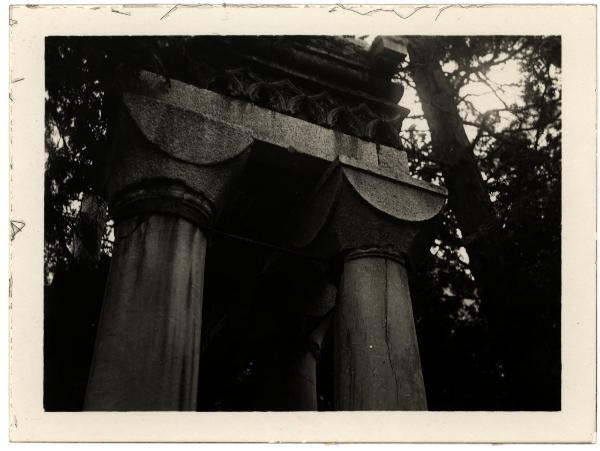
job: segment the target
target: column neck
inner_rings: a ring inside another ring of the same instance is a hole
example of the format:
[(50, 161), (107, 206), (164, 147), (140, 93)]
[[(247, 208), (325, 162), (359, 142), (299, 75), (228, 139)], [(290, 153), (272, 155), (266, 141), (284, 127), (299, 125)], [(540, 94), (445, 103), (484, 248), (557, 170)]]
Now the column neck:
[(166, 182), (157, 182), (134, 186), (115, 195), (110, 207), (112, 215), (117, 222), (128, 217), (144, 214), (172, 214), (183, 218), (203, 228), (210, 227), (213, 217), (214, 208), (209, 200), (200, 193), (193, 191), (181, 184)]
[(367, 247), (362, 247), (353, 249), (347, 252), (345, 255), (344, 261), (348, 261), (356, 259), (377, 257), (392, 260), (397, 262), (404, 266), (407, 265), (406, 259), (403, 253), (398, 252), (390, 248), (374, 246)]

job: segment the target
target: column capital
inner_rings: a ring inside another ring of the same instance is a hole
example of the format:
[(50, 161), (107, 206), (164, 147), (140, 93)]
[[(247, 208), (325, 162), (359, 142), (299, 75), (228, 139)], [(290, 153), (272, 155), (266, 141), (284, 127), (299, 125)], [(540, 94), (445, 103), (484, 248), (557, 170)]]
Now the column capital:
[(116, 218), (138, 213), (162, 212), (176, 214), (203, 225), (211, 222), (218, 213), (233, 181), (244, 169), (254, 139), (249, 131), (242, 127), (218, 120), (160, 99), (159, 87), (139, 93), (124, 92), (119, 115), (117, 137), (111, 154), (107, 160), (104, 190)]
[(446, 189), (413, 178), (407, 173), (396, 176), (362, 167), (347, 159), (333, 163), (319, 183), (308, 205), (302, 212), (302, 217), (297, 221), (301, 225), (292, 241), (295, 246), (307, 249), (323, 257), (333, 257), (341, 254), (351, 259), (369, 254), (389, 257), (404, 264), (404, 256), (420, 251), (414, 247), (423, 240), (417, 239), (420, 234), (427, 233), (435, 223), (446, 199)]

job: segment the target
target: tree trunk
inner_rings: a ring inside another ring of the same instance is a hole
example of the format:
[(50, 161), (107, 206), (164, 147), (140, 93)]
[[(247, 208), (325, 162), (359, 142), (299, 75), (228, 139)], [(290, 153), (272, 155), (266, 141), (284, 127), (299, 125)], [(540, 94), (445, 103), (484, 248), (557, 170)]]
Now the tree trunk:
[(431, 134), (433, 157), (442, 162), (441, 169), (448, 192), (449, 205), (457, 220), (468, 252), (470, 267), (473, 273), (482, 303), (482, 310), (490, 327), (492, 346), (498, 351), (502, 362), (502, 336), (507, 327), (508, 315), (506, 305), (506, 286), (508, 282), (501, 243), (499, 222), (473, 151), (473, 147), (466, 134), (455, 100), (453, 89), (446, 78), (440, 64), (434, 38), (428, 37), (409, 37), (408, 42), (408, 51), (410, 59), (410, 74), (414, 81)]

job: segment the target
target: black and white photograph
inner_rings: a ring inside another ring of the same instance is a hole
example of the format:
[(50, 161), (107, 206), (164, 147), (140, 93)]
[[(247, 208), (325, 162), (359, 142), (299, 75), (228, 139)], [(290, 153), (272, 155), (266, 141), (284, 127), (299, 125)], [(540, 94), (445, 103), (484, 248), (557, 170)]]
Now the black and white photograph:
[[(86, 34), (46, 33), (43, 37), (43, 124), (28, 133), (43, 135), (43, 198), (40, 202), (43, 239), (43, 300), (40, 305), (41, 406), (44, 413), (137, 412), (381, 412), (504, 412), (560, 414), (565, 412), (565, 340), (564, 239), (563, 69), (567, 71), (562, 33), (406, 33), (386, 27), (332, 34), (306, 27), (304, 32), (272, 33), (163, 32)], [(328, 5), (330, 15), (353, 15), (359, 6)], [(15, 244), (30, 226), (15, 216), (12, 239)], [(169, 7), (160, 13), (164, 23), (179, 12)], [(113, 10), (120, 21), (137, 11)]]

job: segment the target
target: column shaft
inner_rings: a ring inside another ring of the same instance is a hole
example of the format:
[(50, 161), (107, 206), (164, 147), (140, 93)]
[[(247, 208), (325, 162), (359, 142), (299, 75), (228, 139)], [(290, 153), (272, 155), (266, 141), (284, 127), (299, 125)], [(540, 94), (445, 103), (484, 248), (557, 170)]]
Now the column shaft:
[(287, 410), (294, 411), (317, 411), (317, 397), (316, 374), (317, 362), (315, 356), (308, 351), (295, 352), (290, 358), (287, 366), (286, 379), (285, 383), (287, 394), (286, 400), (287, 404)]
[(122, 220), (117, 226), (117, 235), (97, 334), (95, 351), (90, 373), (85, 402), (84, 410), (195, 410), (196, 406), (200, 347), (200, 339), (206, 239), (200, 228), (187, 220), (174, 215), (153, 214), (145, 216), (136, 216)]
[(378, 256), (362, 256), (345, 262), (342, 277), (335, 324), (335, 396), (336, 410), (427, 410), (426, 400), (406, 271), (404, 266), (395, 260)]

